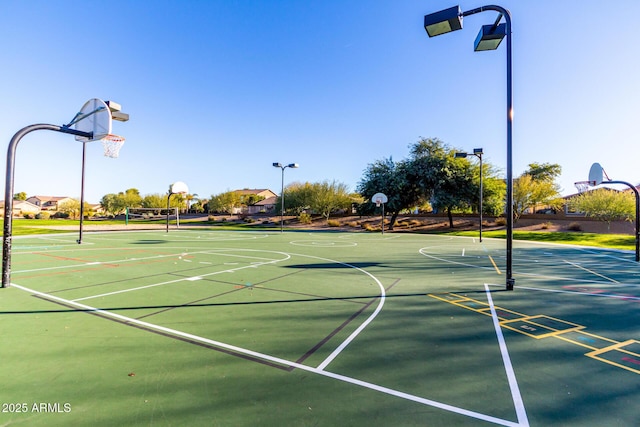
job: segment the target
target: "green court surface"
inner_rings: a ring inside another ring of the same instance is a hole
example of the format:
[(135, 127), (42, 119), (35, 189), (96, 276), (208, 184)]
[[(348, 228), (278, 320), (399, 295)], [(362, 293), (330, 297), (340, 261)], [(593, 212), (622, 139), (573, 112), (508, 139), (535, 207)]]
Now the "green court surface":
[(169, 231), (86, 233), (81, 246), (73, 234), (13, 238), (12, 287), (0, 290), (0, 378), (0, 426), (554, 426), (640, 426), (640, 313), (640, 267), (628, 252), (514, 241), (513, 264), (515, 291), (505, 291), (505, 240), (427, 235), (288, 231), (241, 232), (176, 229)]

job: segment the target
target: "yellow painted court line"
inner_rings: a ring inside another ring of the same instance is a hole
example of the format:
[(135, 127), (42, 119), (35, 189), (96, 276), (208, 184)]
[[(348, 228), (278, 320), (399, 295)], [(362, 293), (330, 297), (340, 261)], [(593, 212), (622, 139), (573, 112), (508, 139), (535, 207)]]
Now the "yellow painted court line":
[(595, 275), (605, 279), (614, 283), (621, 283), (611, 278), (588, 269), (577, 264), (566, 260), (564, 260), (564, 262)]
[[(598, 347), (591, 345), (586, 342), (558, 335), (557, 338), (561, 339), (567, 342), (574, 344), (593, 350), (597, 350), (603, 347)], [(598, 340), (609, 342), (613, 344), (618, 344), (619, 342), (611, 339), (593, 334), (583, 331), (577, 331), (579, 334), (594, 338)]]
[(640, 356), (634, 353), (629, 351), (623, 350), (623, 347), (635, 343), (639, 342), (633, 339), (622, 342), (606, 347), (596, 350), (587, 354), (587, 356), (597, 356), (600, 354), (615, 350), (619, 350), (629, 354), (633, 354), (639, 356)]
[(639, 342), (635, 340), (628, 340), (623, 342), (607, 347), (590, 352), (585, 355), (592, 358), (610, 365), (618, 367), (635, 373), (640, 375), (640, 369), (637, 369), (600, 357), (601, 354), (611, 351), (619, 351), (633, 356), (640, 357), (640, 355), (630, 351), (624, 349), (625, 346)]
[(497, 266), (493, 259), (489, 254), (488, 256), (489, 258), (498, 275), (502, 274), (501, 273), (501, 272)]

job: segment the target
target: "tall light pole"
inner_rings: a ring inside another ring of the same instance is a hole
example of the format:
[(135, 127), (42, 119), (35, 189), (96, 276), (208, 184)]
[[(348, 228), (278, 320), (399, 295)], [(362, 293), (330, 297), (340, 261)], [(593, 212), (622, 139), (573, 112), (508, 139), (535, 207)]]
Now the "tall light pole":
[(465, 158), (469, 155), (475, 156), (479, 158), (479, 166), (480, 170), (479, 175), (480, 186), (479, 193), (479, 241), (482, 242), (483, 213), (483, 160), (482, 162), (483, 148), (475, 148), (472, 153), (468, 153), (456, 152), (455, 155), (456, 158)]
[[(507, 156), (506, 179), (507, 188), (506, 201), (506, 290), (513, 290), (515, 283), (512, 270), (513, 228), (513, 187), (512, 164), (512, 126), (513, 122), (512, 69), (512, 61), (511, 18), (509, 11), (501, 6), (490, 5), (480, 7), (464, 12), (457, 6), (426, 15), (424, 19), (424, 27), (430, 38), (431, 37), (462, 29), (463, 17), (486, 11), (498, 11), (498, 17), (492, 25), (486, 25), (482, 26), (474, 44), (474, 51), (493, 50), (497, 49), (502, 39), (506, 37), (506, 56), (507, 68), (506, 72), (507, 96)], [(504, 16), (505, 23), (499, 23)]]
[(282, 175), (281, 184), (281, 233), (283, 232), (284, 210), (284, 170), (287, 168), (297, 168), (300, 166), (296, 163), (291, 163), (287, 165), (284, 165), (280, 163), (272, 163), (273, 168), (274, 167), (281, 168)]

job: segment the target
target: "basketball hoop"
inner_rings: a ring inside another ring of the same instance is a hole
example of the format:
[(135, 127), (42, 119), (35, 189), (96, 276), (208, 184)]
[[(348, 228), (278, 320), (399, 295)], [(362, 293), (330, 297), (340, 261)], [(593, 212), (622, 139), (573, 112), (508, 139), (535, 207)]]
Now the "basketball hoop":
[(377, 198), (375, 201), (377, 209), (378, 208), (380, 207), (382, 203), (382, 199), (381, 198)]
[(99, 140), (102, 142), (104, 152), (104, 156), (112, 158), (118, 158), (119, 152), (125, 141), (125, 138), (117, 135), (109, 134)]
[(583, 193), (589, 189), (589, 187), (597, 185), (595, 181), (579, 181), (574, 183), (575, 186), (579, 193)]

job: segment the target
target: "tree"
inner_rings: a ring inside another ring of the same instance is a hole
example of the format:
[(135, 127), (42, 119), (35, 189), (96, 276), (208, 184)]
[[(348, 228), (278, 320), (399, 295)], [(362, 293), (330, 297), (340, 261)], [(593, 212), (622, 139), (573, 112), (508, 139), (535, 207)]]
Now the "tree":
[(308, 209), (311, 209), (312, 199), (314, 190), (312, 184), (308, 182), (303, 183), (297, 182), (293, 182), (284, 187), (284, 212), (281, 212), (282, 208), (282, 195), (277, 198), (276, 205), (276, 212), (278, 213), (285, 214), (292, 211), (297, 215)]
[(371, 201), (374, 194), (381, 192), (388, 196), (388, 201), (385, 205), (385, 212), (391, 215), (389, 227), (392, 230), (400, 212), (420, 204), (423, 200), (419, 185), (414, 178), (418, 174), (412, 169), (414, 165), (410, 161), (394, 162), (391, 158), (380, 160), (368, 165), (364, 172), (364, 176), (358, 184), (357, 191), (365, 199), (358, 209), (361, 214), (373, 214), (374, 206)]
[(561, 174), (562, 169), (560, 165), (547, 163), (539, 164), (535, 162), (528, 165), (529, 169), (524, 172), (524, 174), (530, 175), (534, 181), (539, 181), (554, 182)]
[(560, 198), (560, 186), (555, 182), (562, 170), (558, 164), (542, 163), (544, 164), (531, 163), (526, 171), (518, 178), (514, 180), (514, 215), (517, 220), (527, 208), (535, 212), (536, 206), (542, 204), (551, 206), (557, 209), (563, 204)]
[(217, 195), (212, 195), (208, 203), (209, 212), (214, 213), (222, 213), (233, 214), (236, 208), (239, 208), (241, 205), (240, 197), (238, 193), (233, 191), (226, 191), (228, 192), (221, 193)]
[(473, 200), (479, 200), (479, 180), (475, 183), (473, 167), (468, 160), (456, 159), (454, 155), (458, 150), (453, 150), (437, 138), (422, 138), (410, 149), (414, 169), (417, 173), (416, 177), (422, 189), (423, 197), (429, 198), (434, 209), (447, 211), (450, 227), (453, 228), (453, 211), (471, 208)]
[(531, 209), (535, 211), (535, 206), (539, 204), (546, 204), (558, 208), (563, 203), (559, 197), (558, 186), (552, 181), (536, 180), (530, 175), (524, 174), (514, 180), (513, 192), (514, 214), (516, 222), (527, 209)]
[(16, 200), (20, 200), (22, 201), (27, 200), (27, 193), (25, 192), (20, 192), (15, 194), (14, 193), (13, 199)]
[(350, 209), (352, 201), (347, 185), (334, 180), (330, 182), (326, 181), (312, 185), (313, 191), (310, 207), (312, 211), (319, 213), (328, 220), (331, 213), (339, 210)]
[(107, 215), (111, 214), (112, 215), (116, 215), (120, 213), (117, 207), (117, 195), (112, 193), (103, 196), (100, 202), (102, 208)]
[[(69, 199), (59, 204), (58, 209), (59, 212), (66, 214), (73, 219), (78, 219), (80, 215), (80, 201), (76, 199)], [(84, 210), (85, 214), (90, 212), (91, 208), (86, 201), (84, 204)]]
[(621, 192), (614, 190), (605, 188), (601, 188), (583, 193), (572, 198), (569, 203), (572, 209), (579, 212), (584, 212), (586, 216), (596, 218), (607, 223), (608, 230), (612, 221), (619, 220), (633, 221), (635, 217), (636, 202), (634, 193), (628, 192)]
[[(320, 214), (328, 220), (331, 214), (336, 211), (342, 209), (349, 209), (354, 200), (349, 193), (347, 185), (334, 180), (330, 182), (326, 181), (318, 183), (293, 183), (288, 185), (285, 189), (284, 195), (285, 199), (285, 212), (288, 210), (299, 214), (308, 209), (316, 213)], [(281, 202), (277, 202), (279, 207)]]
[(166, 208), (167, 202), (167, 194), (154, 193), (156, 194), (150, 194), (146, 195), (142, 198), (141, 203), (142, 207), (147, 208)]

